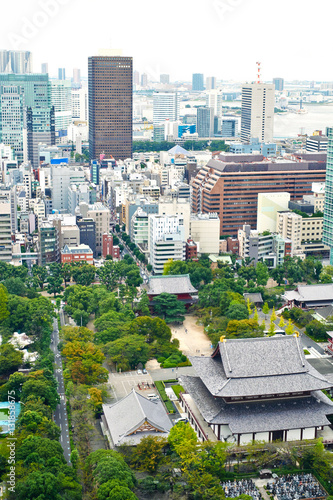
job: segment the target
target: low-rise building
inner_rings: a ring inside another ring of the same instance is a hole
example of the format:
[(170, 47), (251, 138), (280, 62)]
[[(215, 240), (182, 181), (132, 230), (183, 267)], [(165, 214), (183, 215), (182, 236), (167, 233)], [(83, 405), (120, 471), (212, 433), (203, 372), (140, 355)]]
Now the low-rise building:
[(220, 221), (217, 213), (200, 213), (198, 214), (192, 214), (190, 218), (190, 234), (192, 238), (196, 243), (198, 247), (198, 252), (202, 254), (219, 254), (220, 228)]
[(119, 259), (120, 257), (120, 251), (119, 246), (113, 244), (113, 236), (110, 234), (107, 233), (103, 234), (103, 244), (102, 255), (105, 259), (107, 255), (111, 255), (113, 259)]
[(73, 246), (65, 245), (61, 252), (61, 263), (82, 262), (86, 262), (89, 264), (93, 265), (94, 262), (93, 257), (93, 253), (91, 249), (87, 245), (81, 244), (82, 245)]
[(276, 233), (271, 233), (268, 231), (261, 233), (255, 230), (251, 230), (250, 225), (243, 225), (243, 229), (238, 229), (239, 250), (239, 254), (243, 259), (248, 258), (255, 264), (259, 261), (264, 261), (269, 268), (273, 268), (283, 263), (285, 256), (291, 256), (291, 241), (282, 237)]
[(178, 300), (182, 302), (186, 305), (190, 305), (196, 302), (198, 298), (198, 290), (192, 286), (189, 275), (174, 275), (152, 276), (149, 277), (147, 288), (147, 294), (151, 304), (153, 305), (155, 297), (163, 293), (168, 293), (176, 296)]

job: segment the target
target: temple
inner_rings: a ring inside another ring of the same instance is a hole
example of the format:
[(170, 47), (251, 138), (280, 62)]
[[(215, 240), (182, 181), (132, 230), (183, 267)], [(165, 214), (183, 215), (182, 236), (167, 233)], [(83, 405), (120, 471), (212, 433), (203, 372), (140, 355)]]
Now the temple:
[(222, 337), (211, 357), (190, 357), (191, 362), (199, 376), (181, 376), (181, 382), (186, 392), (181, 394), (181, 405), (201, 440), (214, 439), (235, 443), (242, 445), (257, 440), (270, 442), (279, 440), (292, 441), (315, 438), (326, 435), (332, 437), (328, 415), (333, 414), (333, 402), (321, 391), (330, 389), (333, 385), (306, 361), (300, 339), (296, 336), (273, 336), (275, 337), (226, 340)]
[(154, 304), (154, 298), (162, 293), (168, 293), (176, 296), (178, 300), (182, 302), (187, 306), (197, 302), (198, 296), (198, 290), (192, 286), (189, 275), (185, 274), (186, 275), (175, 275), (155, 276), (151, 276), (148, 283), (147, 292), (148, 297), (152, 305)]

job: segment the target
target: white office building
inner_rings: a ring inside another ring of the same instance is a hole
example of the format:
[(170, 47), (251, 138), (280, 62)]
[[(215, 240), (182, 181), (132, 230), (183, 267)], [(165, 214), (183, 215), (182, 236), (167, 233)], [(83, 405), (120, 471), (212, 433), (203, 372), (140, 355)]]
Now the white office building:
[(257, 83), (253, 83), (249, 84), (243, 84), (242, 89), (241, 118), (241, 138), (242, 142), (249, 142), (251, 138), (255, 138), (262, 142), (270, 142), (273, 140), (274, 120), (275, 87), (273, 84)]
[(71, 124), (72, 120), (72, 105), (71, 80), (50, 80), (51, 92), (51, 103), (54, 107), (55, 113), (55, 123), (56, 139), (59, 144), (62, 140), (62, 137), (67, 137), (67, 127)]
[(154, 274), (163, 274), (164, 265), (169, 259), (185, 261), (185, 249), (184, 226), (184, 220), (182, 216), (163, 216), (152, 214), (149, 217), (149, 244), (150, 262), (153, 268)]
[(69, 166), (63, 164), (61, 165), (52, 165), (51, 169), (52, 189), (52, 195), (53, 209), (58, 210), (64, 212), (68, 212), (68, 196), (69, 188), (71, 184), (81, 184), (85, 182), (85, 174), (82, 168), (69, 167)]
[(213, 89), (206, 92), (206, 106), (210, 108), (213, 108), (215, 116), (222, 117), (222, 112), (223, 96), (222, 91), (217, 89)]
[(12, 255), (11, 230), (11, 206), (10, 202), (0, 202), (0, 261), (8, 262), (11, 261)]
[(72, 97), (72, 116), (73, 120), (83, 121), (88, 122), (88, 89), (83, 87), (79, 89), (72, 89), (71, 93)]
[(180, 95), (176, 92), (154, 92), (153, 97), (153, 122), (154, 126), (162, 123), (166, 120), (176, 121), (179, 119), (180, 103)]

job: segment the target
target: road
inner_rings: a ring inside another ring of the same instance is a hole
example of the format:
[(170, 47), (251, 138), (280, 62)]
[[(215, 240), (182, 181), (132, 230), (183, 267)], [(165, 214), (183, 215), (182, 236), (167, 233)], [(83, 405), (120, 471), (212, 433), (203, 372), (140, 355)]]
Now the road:
[(58, 393), (60, 397), (60, 403), (57, 407), (54, 414), (54, 421), (60, 428), (61, 432), (60, 439), (60, 443), (64, 451), (64, 455), (67, 462), (70, 466), (70, 453), (71, 455), (69, 433), (66, 404), (66, 397), (64, 391), (64, 385), (62, 361), (61, 356), (57, 348), (59, 341), (59, 332), (57, 319), (54, 319), (53, 330), (51, 337), (51, 348), (55, 355), (55, 376), (58, 383)]

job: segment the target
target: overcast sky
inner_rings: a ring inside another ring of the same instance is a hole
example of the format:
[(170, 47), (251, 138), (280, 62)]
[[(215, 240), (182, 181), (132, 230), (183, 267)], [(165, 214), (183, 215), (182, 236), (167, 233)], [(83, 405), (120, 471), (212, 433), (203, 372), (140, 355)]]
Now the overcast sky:
[(169, 73), (172, 80), (191, 80), (192, 73), (197, 72), (227, 80), (254, 80), (256, 75), (256, 61), (262, 61), (262, 79), (267, 81), (278, 76), (287, 80), (300, 79), (333, 81), (333, 70), (330, 56), (333, 4), (330, 0), (322, 0), (318, 3), (307, 0), (163, 0), (48, 0), (12, 0), (1, 3), (2, 25), (0, 35), (0, 48), (33, 51), (34, 71), (39, 72), (41, 62), (48, 62), (50, 75), (56, 77), (57, 67), (66, 67), (66, 76), (71, 76), (73, 67), (80, 67), (82, 75), (87, 76), (87, 57), (96, 55), (99, 48), (123, 48), (123, 55), (133, 56), (135, 69), (148, 73), (152, 79), (158, 79), (160, 73)]

